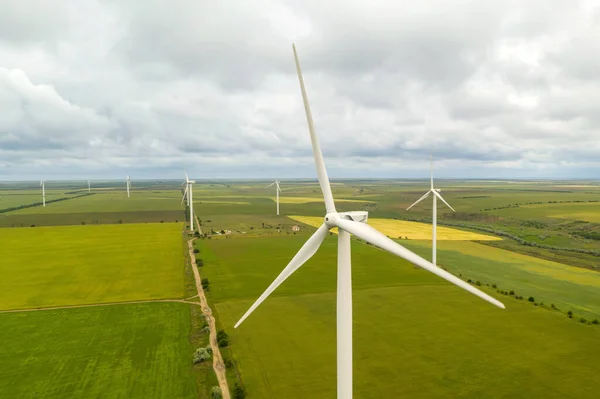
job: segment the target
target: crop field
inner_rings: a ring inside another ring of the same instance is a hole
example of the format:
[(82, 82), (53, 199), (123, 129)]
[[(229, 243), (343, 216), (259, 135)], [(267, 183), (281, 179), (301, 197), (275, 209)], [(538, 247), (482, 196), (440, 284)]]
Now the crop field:
[(188, 340), (190, 326), (189, 305), (176, 303), (149, 303), (151, 304), (119, 305), (70, 309), (9, 313), (0, 313), (0, 398), (32, 398), (169, 398), (198, 399), (191, 367), (191, 355), (193, 351)]
[[(595, 370), (600, 364), (599, 327), (568, 319), (565, 314), (499, 294), (485, 286), (482, 288), (505, 302), (507, 310), (500, 310), (424, 271), (378, 249), (353, 241), (352, 245), (354, 308), (354, 389), (356, 398), (388, 397), (391, 391), (397, 397), (485, 397), (594, 398), (600, 386)], [(286, 236), (224, 240), (206, 240), (199, 243), (205, 264), (201, 272), (211, 280), (210, 300), (215, 302), (221, 324), (231, 336), (231, 348), (250, 398), (329, 398), (335, 395), (335, 321), (336, 237), (328, 237), (317, 254), (291, 277), (237, 330), (232, 326), (279, 273), (305, 241), (306, 237)], [(586, 286), (586, 277), (569, 282), (573, 290)], [(486, 270), (498, 266), (479, 262), (479, 267)], [(444, 245), (463, 245), (461, 241), (443, 241)], [(451, 264), (444, 250), (439, 256)]]
[(498, 210), (494, 211), (495, 214), (517, 218), (525, 217), (538, 219), (545, 218), (553, 218), (573, 220), (579, 220), (591, 222), (600, 223), (600, 202), (589, 202), (587, 203), (567, 203), (547, 204), (521, 205), (517, 208), (511, 208)]
[(36, 207), (23, 209), (13, 212), (13, 214), (43, 214), (66, 213), (84, 213), (141, 211), (148, 210), (158, 211), (163, 210), (182, 210), (181, 199), (177, 191), (173, 190), (167, 193), (160, 191), (155, 192), (149, 191), (132, 192), (131, 197), (128, 199), (125, 192), (109, 192), (95, 193), (91, 195), (70, 200), (49, 204), (45, 207)]
[[(432, 226), (424, 223), (420, 223), (400, 220), (370, 218), (367, 223), (387, 236), (407, 238), (413, 240), (423, 240), (432, 238)], [(446, 227), (437, 226), (437, 240), (447, 240), (464, 241), (469, 240), (488, 241), (501, 240), (501, 238), (489, 235), (474, 233)], [(289, 218), (314, 227), (319, 227), (323, 222), (323, 217), (289, 216)]]
[(181, 248), (181, 223), (159, 224), (107, 225), (0, 229), (0, 274), (0, 309), (10, 309), (100, 303), (163, 298), (181, 298), (183, 294), (183, 256)]
[[(304, 203), (317, 202), (322, 203), (323, 201), (322, 197), (315, 197), (317, 198), (309, 197), (296, 197), (280, 196), (279, 200), (280, 204), (300, 204)], [(373, 203), (376, 201), (370, 200), (363, 200), (361, 197), (356, 199), (336, 199), (336, 203), (351, 202), (356, 202)], [(272, 201), (276, 201), (276, 197), (269, 197)]]

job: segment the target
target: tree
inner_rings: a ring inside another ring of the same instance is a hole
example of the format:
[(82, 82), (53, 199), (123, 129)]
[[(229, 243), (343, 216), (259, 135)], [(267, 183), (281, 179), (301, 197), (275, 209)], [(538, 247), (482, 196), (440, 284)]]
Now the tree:
[(509, 295), (515, 295), (514, 289), (513, 291), (512, 289), (509, 293)]
[(212, 354), (212, 350), (209, 345), (205, 347), (199, 348), (195, 351), (193, 359), (193, 363), (195, 364), (200, 363), (211, 358)]
[(217, 342), (219, 347), (227, 347), (229, 343), (229, 337), (227, 333), (223, 330), (222, 329), (217, 332)]
[(196, 264), (199, 268), (200, 267), (204, 265), (203, 259), (196, 259)]
[(246, 393), (244, 388), (243, 388), (237, 381), (233, 390), (233, 398), (236, 399), (245, 399), (246, 397)]
[(206, 291), (209, 291), (210, 282), (209, 282), (208, 278), (202, 278), (201, 281), (202, 288)]
[(213, 386), (211, 392), (211, 398), (214, 399), (221, 399), (222, 397), (222, 392), (219, 386)]
[(531, 297), (531, 295), (528, 299), (529, 302), (535, 302), (535, 301), (534, 297)]
[(193, 252), (196, 254), (200, 252), (199, 250), (200, 249), (194, 248)]
[(569, 318), (572, 318), (573, 316), (573, 312), (569, 310), (568, 313), (567, 312)]
[(599, 324), (600, 323), (598, 319), (595, 319), (590, 323), (595, 324)]

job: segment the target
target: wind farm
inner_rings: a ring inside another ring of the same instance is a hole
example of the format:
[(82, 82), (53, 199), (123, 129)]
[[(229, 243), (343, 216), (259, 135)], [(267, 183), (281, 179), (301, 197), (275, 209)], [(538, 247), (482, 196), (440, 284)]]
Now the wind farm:
[(596, 33), (593, 4), (555, 4), (553, 9), (525, 4), (360, 4), (356, 3), (178, 4), (88, 3), (78, 5), (39, 6), (34, 28), (22, 5), (0, 5), (0, 15), (7, 15), (0, 50), (10, 62), (0, 63), (0, 296), (0, 398), (362, 399), (377, 398), (596, 398), (600, 389), (600, 261), (600, 182), (595, 158), (599, 125), (593, 103), (600, 86), (590, 75), (589, 56)]

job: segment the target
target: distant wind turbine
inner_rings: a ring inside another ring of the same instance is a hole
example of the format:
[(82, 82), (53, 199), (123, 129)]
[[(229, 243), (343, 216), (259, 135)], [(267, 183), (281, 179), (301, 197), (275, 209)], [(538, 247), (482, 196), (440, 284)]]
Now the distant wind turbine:
[(46, 205), (45, 188), (45, 182), (46, 181), (42, 180), (40, 181), (40, 185), (42, 189), (42, 195), (43, 207), (47, 206)]
[(89, 179), (88, 182), (88, 192), (91, 192), (91, 183)]
[(125, 183), (126, 181), (127, 197), (130, 198), (130, 188), (131, 184), (130, 181), (130, 177), (129, 174), (126, 178)]
[(195, 181), (189, 179), (186, 171), (184, 170), (186, 181), (182, 185), (186, 184), (186, 187), (182, 199), (182, 205), (184, 200), (187, 196), (187, 204), (189, 208), (190, 220), (190, 229), (193, 233), (194, 229), (194, 222), (193, 199), (193, 184), (195, 184)]
[(503, 304), (469, 284), (415, 254), (373, 228), (367, 224), (368, 211), (337, 212), (322, 154), (316, 134), (295, 46), (293, 46), (294, 55), (312, 146), (319, 182), (324, 198), (326, 213), (323, 223), (304, 245), (279, 275), (236, 324), (235, 329), (282, 283), (315, 254), (332, 228), (338, 228), (337, 316), (337, 399), (352, 399), (352, 295), (351, 272), (351, 243), (350, 234), (419, 266), (499, 307), (504, 308)]
[(430, 190), (426, 192), (423, 196), (410, 206), (407, 209), (407, 211), (420, 202), (425, 199), (431, 194), (433, 194), (432, 198), (433, 202), (432, 215), (432, 262), (435, 266), (436, 262), (437, 230), (437, 197), (454, 212), (456, 211), (443, 199), (440, 193), (442, 191), (439, 189), (435, 189), (433, 185), (433, 163), (431, 159), (431, 167)]
[(276, 187), (276, 202), (277, 214), (279, 217), (280, 212), (279, 211), (279, 194), (282, 193), (282, 192), (280, 188), (280, 184), (279, 180), (276, 179), (274, 183), (269, 184), (266, 188), (272, 187), (274, 184)]

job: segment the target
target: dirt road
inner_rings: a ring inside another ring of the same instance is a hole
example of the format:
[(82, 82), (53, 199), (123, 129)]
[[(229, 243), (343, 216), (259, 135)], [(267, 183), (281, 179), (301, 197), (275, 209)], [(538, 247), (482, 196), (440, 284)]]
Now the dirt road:
[(195, 255), (193, 251), (193, 244), (194, 238), (188, 241), (189, 252), (191, 260), (191, 264), (196, 282), (197, 289), (200, 300), (202, 311), (205, 316), (209, 326), (210, 332), (210, 337), (209, 339), (213, 354), (213, 368), (219, 382), (223, 399), (231, 399), (226, 376), (226, 371), (216, 338), (216, 328), (215, 321), (210, 308), (208, 305), (204, 291), (201, 284), (201, 277), (195, 262)]

